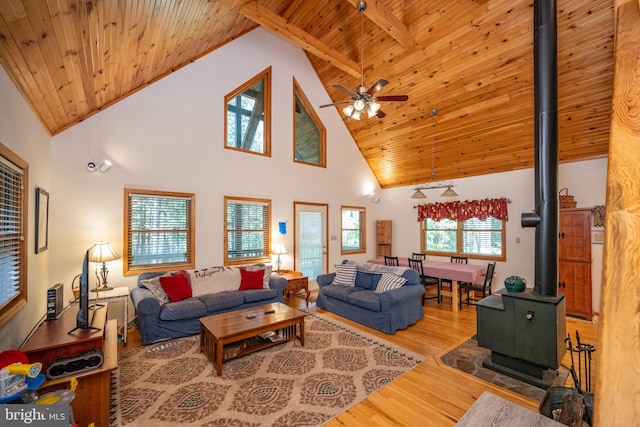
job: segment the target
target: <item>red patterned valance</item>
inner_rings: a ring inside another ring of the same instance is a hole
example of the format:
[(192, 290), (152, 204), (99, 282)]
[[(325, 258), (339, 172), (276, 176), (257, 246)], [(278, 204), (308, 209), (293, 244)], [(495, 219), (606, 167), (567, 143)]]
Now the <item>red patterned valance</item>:
[(464, 221), (473, 218), (477, 218), (483, 220), (490, 216), (503, 221), (508, 220), (507, 198), (500, 198), (498, 199), (493, 199), (457, 201), (442, 203), (438, 202), (428, 204), (418, 205), (418, 222), (428, 218), (437, 221), (444, 219), (448, 219), (456, 221)]

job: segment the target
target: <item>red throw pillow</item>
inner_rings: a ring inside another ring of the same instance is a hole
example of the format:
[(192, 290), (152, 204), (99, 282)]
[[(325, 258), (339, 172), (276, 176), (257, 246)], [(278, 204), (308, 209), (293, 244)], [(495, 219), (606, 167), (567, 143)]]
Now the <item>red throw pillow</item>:
[(187, 298), (192, 297), (192, 290), (188, 278), (184, 274), (180, 273), (175, 275), (164, 277), (160, 277), (160, 283), (171, 302), (176, 302)]
[(240, 269), (241, 277), (241, 283), (239, 289), (240, 291), (244, 290), (253, 289), (263, 289), (264, 270), (250, 271), (243, 268)]

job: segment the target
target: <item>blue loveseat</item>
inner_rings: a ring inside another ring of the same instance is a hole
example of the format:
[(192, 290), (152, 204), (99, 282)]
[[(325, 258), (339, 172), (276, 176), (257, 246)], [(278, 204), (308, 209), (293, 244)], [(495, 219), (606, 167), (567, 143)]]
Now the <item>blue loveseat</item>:
[[(162, 275), (166, 273), (144, 273), (139, 276), (137, 282), (137, 287), (131, 290), (130, 295), (135, 308), (142, 344), (146, 345), (158, 341), (192, 335), (200, 333), (200, 318), (206, 316), (277, 302), (284, 303), (284, 290), (288, 282), (284, 278), (270, 273), (269, 269), (268, 288), (243, 290), (215, 289), (211, 289), (212, 292), (191, 297), (175, 302), (162, 302), (143, 284), (146, 280)], [(228, 270), (236, 267), (215, 267)]]
[[(422, 299), (424, 292), (424, 286), (420, 284), (419, 276), (416, 271), (402, 267), (393, 267), (362, 263), (355, 263), (358, 267), (354, 286), (348, 286), (333, 284), (336, 273), (322, 274), (317, 277), (319, 291), (316, 306), (339, 315), (343, 317), (389, 334), (393, 334), (399, 329), (403, 329), (423, 318)], [(386, 272), (401, 276), (407, 280), (403, 286), (380, 293), (374, 292), (381, 277)]]

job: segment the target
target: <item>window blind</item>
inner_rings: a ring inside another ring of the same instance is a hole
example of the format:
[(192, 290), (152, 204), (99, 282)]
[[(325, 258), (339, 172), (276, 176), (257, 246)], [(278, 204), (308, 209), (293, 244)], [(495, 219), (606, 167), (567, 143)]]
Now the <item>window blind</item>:
[(263, 260), (269, 257), (270, 239), (270, 201), (257, 199), (237, 199), (229, 198), (225, 200), (226, 211), (225, 216), (226, 238), (226, 262), (231, 263), (239, 261), (245, 262), (249, 260)]
[(185, 267), (193, 265), (193, 223), (193, 194), (178, 195), (158, 192), (151, 193), (129, 192), (127, 200), (127, 228), (128, 232), (126, 257), (129, 269), (134, 270)]
[(25, 242), (23, 232), (23, 213), (24, 194), (23, 171), (2, 157), (0, 157), (0, 185), (2, 189), (0, 199), (0, 309), (4, 308), (20, 294), (23, 275), (23, 254), (25, 250)]

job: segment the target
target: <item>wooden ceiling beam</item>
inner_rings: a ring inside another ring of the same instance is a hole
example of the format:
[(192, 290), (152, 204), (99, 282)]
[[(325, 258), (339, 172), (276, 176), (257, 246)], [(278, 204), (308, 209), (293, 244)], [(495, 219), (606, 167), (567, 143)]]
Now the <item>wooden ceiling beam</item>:
[(281, 37), (308, 52), (320, 58), (347, 73), (357, 78), (360, 78), (360, 66), (354, 61), (307, 33), (303, 30), (293, 25), (289, 24), (287, 20), (259, 5), (255, 1), (246, 4), (240, 9), (240, 13), (276, 35)]
[[(364, 13), (368, 18), (384, 31), (401, 44), (405, 49), (415, 45), (415, 42), (408, 29), (395, 15), (378, 0), (369, 0), (365, 2), (366, 6)], [(361, 0), (347, 0), (356, 7)]]

